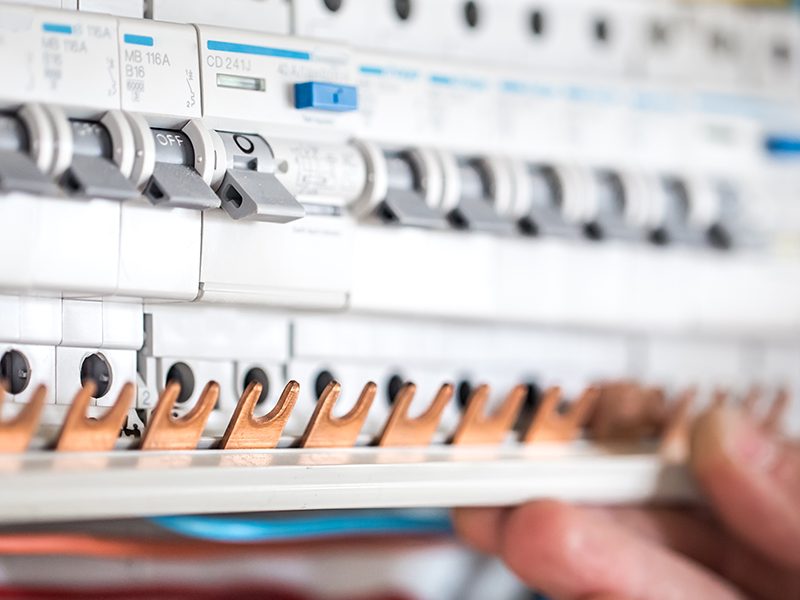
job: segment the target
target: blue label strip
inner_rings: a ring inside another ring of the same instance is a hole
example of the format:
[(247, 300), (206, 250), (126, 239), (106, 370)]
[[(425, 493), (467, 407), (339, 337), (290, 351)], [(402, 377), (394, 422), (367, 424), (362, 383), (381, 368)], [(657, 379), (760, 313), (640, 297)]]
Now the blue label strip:
[(311, 55), (307, 52), (253, 45), (233, 43), (214, 40), (209, 40), (207, 43), (207, 50), (214, 51), (247, 54), (299, 60), (311, 60)]
[(501, 88), (504, 93), (517, 94), (532, 95), (544, 97), (551, 97), (555, 94), (551, 87), (539, 84), (514, 81), (505, 81), (501, 83)]
[(70, 25), (54, 23), (42, 23), (42, 30), (47, 33), (55, 33), (69, 35), (73, 34), (73, 27)]
[(137, 45), (151, 47), (154, 45), (154, 38), (150, 36), (139, 35), (131, 34), (124, 34), (123, 39), (125, 44)]
[(378, 66), (368, 65), (363, 65), (359, 67), (359, 73), (372, 76), (385, 76), (411, 80), (418, 78), (418, 72), (414, 70), (393, 68), (386, 68)]
[(467, 88), (475, 90), (480, 90), (485, 89), (486, 85), (483, 81), (466, 78), (454, 77), (444, 75), (440, 75), (431, 75), (429, 79), (431, 83), (438, 85), (454, 86)]

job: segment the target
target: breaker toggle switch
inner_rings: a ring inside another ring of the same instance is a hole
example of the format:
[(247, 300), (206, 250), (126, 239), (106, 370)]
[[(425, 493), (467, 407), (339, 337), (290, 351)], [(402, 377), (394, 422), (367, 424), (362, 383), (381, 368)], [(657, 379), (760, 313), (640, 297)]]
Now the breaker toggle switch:
[(446, 219), (426, 202), (427, 169), (424, 157), (420, 152), (384, 152), (387, 171), (387, 189), (385, 197), (379, 208), (379, 213), (385, 220), (407, 226), (443, 229), (448, 225)]
[(706, 217), (704, 207), (708, 203), (703, 201), (712, 199), (708, 195), (700, 193), (701, 191), (684, 179), (672, 176), (661, 176), (657, 182), (654, 197), (655, 226), (650, 233), (651, 240), (657, 244), (681, 244), (693, 246), (703, 245), (706, 240), (706, 230), (711, 224)]
[(41, 171), (29, 154), (30, 148), (30, 136), (23, 122), (14, 115), (6, 114), (0, 114), (0, 192), (16, 191), (42, 195), (60, 195), (60, 191), (50, 178)]
[(457, 175), (460, 185), (460, 192), (458, 198), (458, 202), (448, 215), (449, 220), (457, 228), (504, 234), (513, 233), (513, 224), (497, 213), (494, 204), (496, 191), (492, 174), (480, 160), (462, 160), (457, 163)]
[(312, 82), (297, 83), (294, 87), (295, 97), (295, 108), (300, 109), (312, 109), (336, 112), (348, 112), (358, 110), (358, 97), (357, 88), (354, 86), (312, 81)]
[(217, 132), (224, 145), (227, 162), (227, 169), (217, 192), (222, 204), (222, 208), (234, 219), (247, 219), (269, 222), (284, 223), (302, 218), (305, 214), (305, 209), (275, 176), (276, 163), (272, 150), (263, 138), (257, 135), (226, 132)]
[(572, 189), (574, 186), (569, 174), (565, 170), (547, 165), (522, 164), (520, 172), (517, 176), (517, 184), (521, 213), (518, 223), (522, 232), (528, 235), (540, 237), (579, 237), (580, 230), (576, 221), (568, 218), (566, 208), (573, 196), (580, 195), (579, 191)]
[(195, 168), (196, 160), (196, 152), (191, 139), (185, 132), (162, 129), (153, 129), (152, 134), (155, 144), (155, 162), (151, 178), (144, 190), (145, 195), (153, 205), (181, 208), (204, 209), (220, 207), (220, 199), (204, 180)]
[(732, 248), (757, 247), (763, 244), (763, 238), (757, 227), (752, 226), (753, 221), (745, 214), (741, 186), (737, 185), (730, 181), (720, 180), (708, 181), (711, 191), (716, 198), (714, 214), (711, 218), (707, 231), (707, 240), (710, 245), (720, 250), (728, 250)]
[[(118, 117), (109, 112), (102, 122), (79, 120), (70, 121), (73, 153), (71, 163), (61, 178), (61, 184), (71, 195), (95, 198), (105, 198), (115, 200), (128, 200), (140, 197), (140, 193), (127, 177), (133, 166), (134, 141), (127, 119), (117, 111)], [(119, 159), (130, 155), (129, 161)], [(124, 173), (121, 168), (129, 172)]]
[(597, 240), (608, 239), (619, 239), (629, 241), (641, 241), (645, 240), (647, 212), (643, 200), (645, 194), (637, 187), (635, 178), (608, 170), (598, 170), (591, 174), (592, 206), (591, 215), (585, 223), (584, 232), (591, 239)]

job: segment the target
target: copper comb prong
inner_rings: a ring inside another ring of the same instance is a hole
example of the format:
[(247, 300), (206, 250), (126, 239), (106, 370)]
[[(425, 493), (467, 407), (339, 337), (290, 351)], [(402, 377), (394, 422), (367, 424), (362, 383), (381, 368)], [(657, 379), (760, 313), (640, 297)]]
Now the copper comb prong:
[(790, 400), (789, 391), (785, 388), (780, 388), (777, 392), (775, 398), (771, 404), (763, 421), (763, 426), (767, 431), (779, 433), (782, 426), (782, 420), (788, 408)]
[(220, 443), (220, 449), (270, 449), (276, 447), (298, 397), (299, 389), (299, 383), (291, 380), (285, 387), (275, 407), (267, 414), (260, 417), (254, 417), (253, 411), (263, 389), (260, 383), (253, 381), (247, 387), (240, 398)]
[(135, 386), (130, 382), (125, 384), (119, 394), (114, 404), (99, 418), (86, 418), (87, 409), (96, 389), (94, 382), (90, 381), (83, 385), (74, 398), (63, 423), (56, 442), (55, 450), (63, 452), (86, 452), (91, 451), (102, 452), (112, 450), (119, 436), (128, 412), (132, 405), (135, 393)]
[(171, 414), (175, 403), (180, 393), (180, 384), (173, 381), (167, 384), (160, 397), (152, 413), (145, 429), (141, 446), (141, 450), (192, 450), (196, 448), (210, 415), (218, 400), (220, 388), (216, 382), (209, 382), (205, 387), (195, 405), (187, 414), (179, 418), (173, 418)]
[(556, 387), (549, 388), (545, 393), (541, 403), (522, 439), (523, 443), (542, 442), (564, 442), (573, 440), (586, 422), (597, 401), (599, 390), (595, 385), (585, 388), (579, 399), (570, 406), (565, 414), (560, 414), (558, 409), (561, 396), (560, 388)]
[(659, 445), (659, 453), (666, 461), (675, 463), (682, 462), (689, 456), (689, 438), (692, 422), (690, 412), (696, 396), (696, 389), (690, 388), (681, 393), (670, 411), (664, 424)]
[(444, 410), (451, 399), (453, 394), (453, 385), (444, 383), (439, 389), (433, 401), (424, 413), (415, 418), (408, 418), (408, 410), (414, 398), (416, 387), (413, 383), (405, 383), (395, 397), (394, 405), (387, 421), (377, 441), (377, 445), (385, 447), (394, 446), (425, 446), (430, 443), (435, 433)]
[[(44, 385), (39, 385), (34, 392), (30, 400), (20, 411), (16, 416), (11, 419), (4, 421), (0, 418), (0, 452), (15, 453), (24, 451), (28, 446), (37, 428), (48, 390)], [(0, 409), (7, 394), (4, 387), (0, 384)]]
[(320, 397), (313, 413), (299, 442), (299, 447), (310, 448), (317, 448), (350, 447), (354, 445), (366, 419), (370, 407), (376, 394), (377, 387), (374, 382), (368, 382), (364, 387), (356, 403), (348, 413), (341, 417), (332, 417), (332, 410), (340, 395), (341, 388), (338, 382), (332, 381), (326, 387)]
[(723, 408), (728, 405), (729, 395), (728, 391), (720, 388), (716, 388), (712, 393), (712, 398), (711, 407), (715, 409)]
[(741, 409), (744, 414), (750, 416), (755, 415), (756, 408), (762, 398), (762, 390), (759, 386), (755, 385), (748, 390), (743, 399), (741, 405)]
[(527, 393), (526, 387), (522, 385), (515, 386), (507, 396), (502, 404), (490, 415), (485, 415), (485, 406), (488, 400), (490, 391), (489, 386), (484, 384), (479, 386), (471, 395), (458, 426), (452, 438), (453, 445), (498, 444), (502, 442), (513, 425), (518, 415)]
[(602, 383), (597, 386), (598, 393), (591, 419), (587, 420), (586, 426), (592, 439), (605, 442), (623, 439), (636, 439), (645, 427), (646, 423), (648, 406), (647, 395), (641, 386), (631, 381), (626, 380)]

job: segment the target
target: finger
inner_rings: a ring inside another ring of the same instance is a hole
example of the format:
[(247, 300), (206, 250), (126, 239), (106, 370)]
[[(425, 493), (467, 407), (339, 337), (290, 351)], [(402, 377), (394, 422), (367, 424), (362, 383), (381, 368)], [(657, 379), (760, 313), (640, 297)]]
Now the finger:
[(629, 531), (597, 511), (581, 509), (553, 501), (542, 501), (528, 504), (512, 510), (502, 521), (496, 544), (499, 554), (513, 571), (527, 584), (555, 598), (568, 600), (603, 594), (638, 599), (702, 598), (710, 600), (741, 598), (737, 591), (710, 572)]
[(659, 509), (616, 508), (603, 510), (619, 524), (655, 543), (661, 544), (698, 562), (721, 575), (752, 595), (762, 598), (800, 598), (800, 573), (793, 569), (780, 567), (722, 529), (716, 521), (698, 511)]
[(718, 406), (698, 418), (692, 436), (691, 465), (700, 484), (720, 518), (732, 532), (780, 564), (800, 568), (800, 450), (772, 436), (745, 418), (737, 411)]
[(506, 508), (458, 508), (453, 510), (452, 519), (454, 528), (458, 536), (469, 545), (478, 551), (488, 554), (497, 554), (499, 550), (499, 539), (502, 522), (512, 509)]

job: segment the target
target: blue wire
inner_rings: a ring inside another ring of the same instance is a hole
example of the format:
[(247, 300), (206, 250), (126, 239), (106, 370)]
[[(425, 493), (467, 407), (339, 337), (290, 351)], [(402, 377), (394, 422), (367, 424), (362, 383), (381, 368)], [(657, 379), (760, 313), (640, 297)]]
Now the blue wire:
[(452, 526), (446, 513), (433, 513), (417, 514), (409, 512), (365, 512), (340, 515), (332, 514), (316, 516), (282, 517), (271, 519), (262, 519), (204, 516), (166, 516), (151, 518), (152, 522), (163, 528), (188, 537), (221, 542), (257, 542), (365, 535), (448, 535), (452, 533)]

